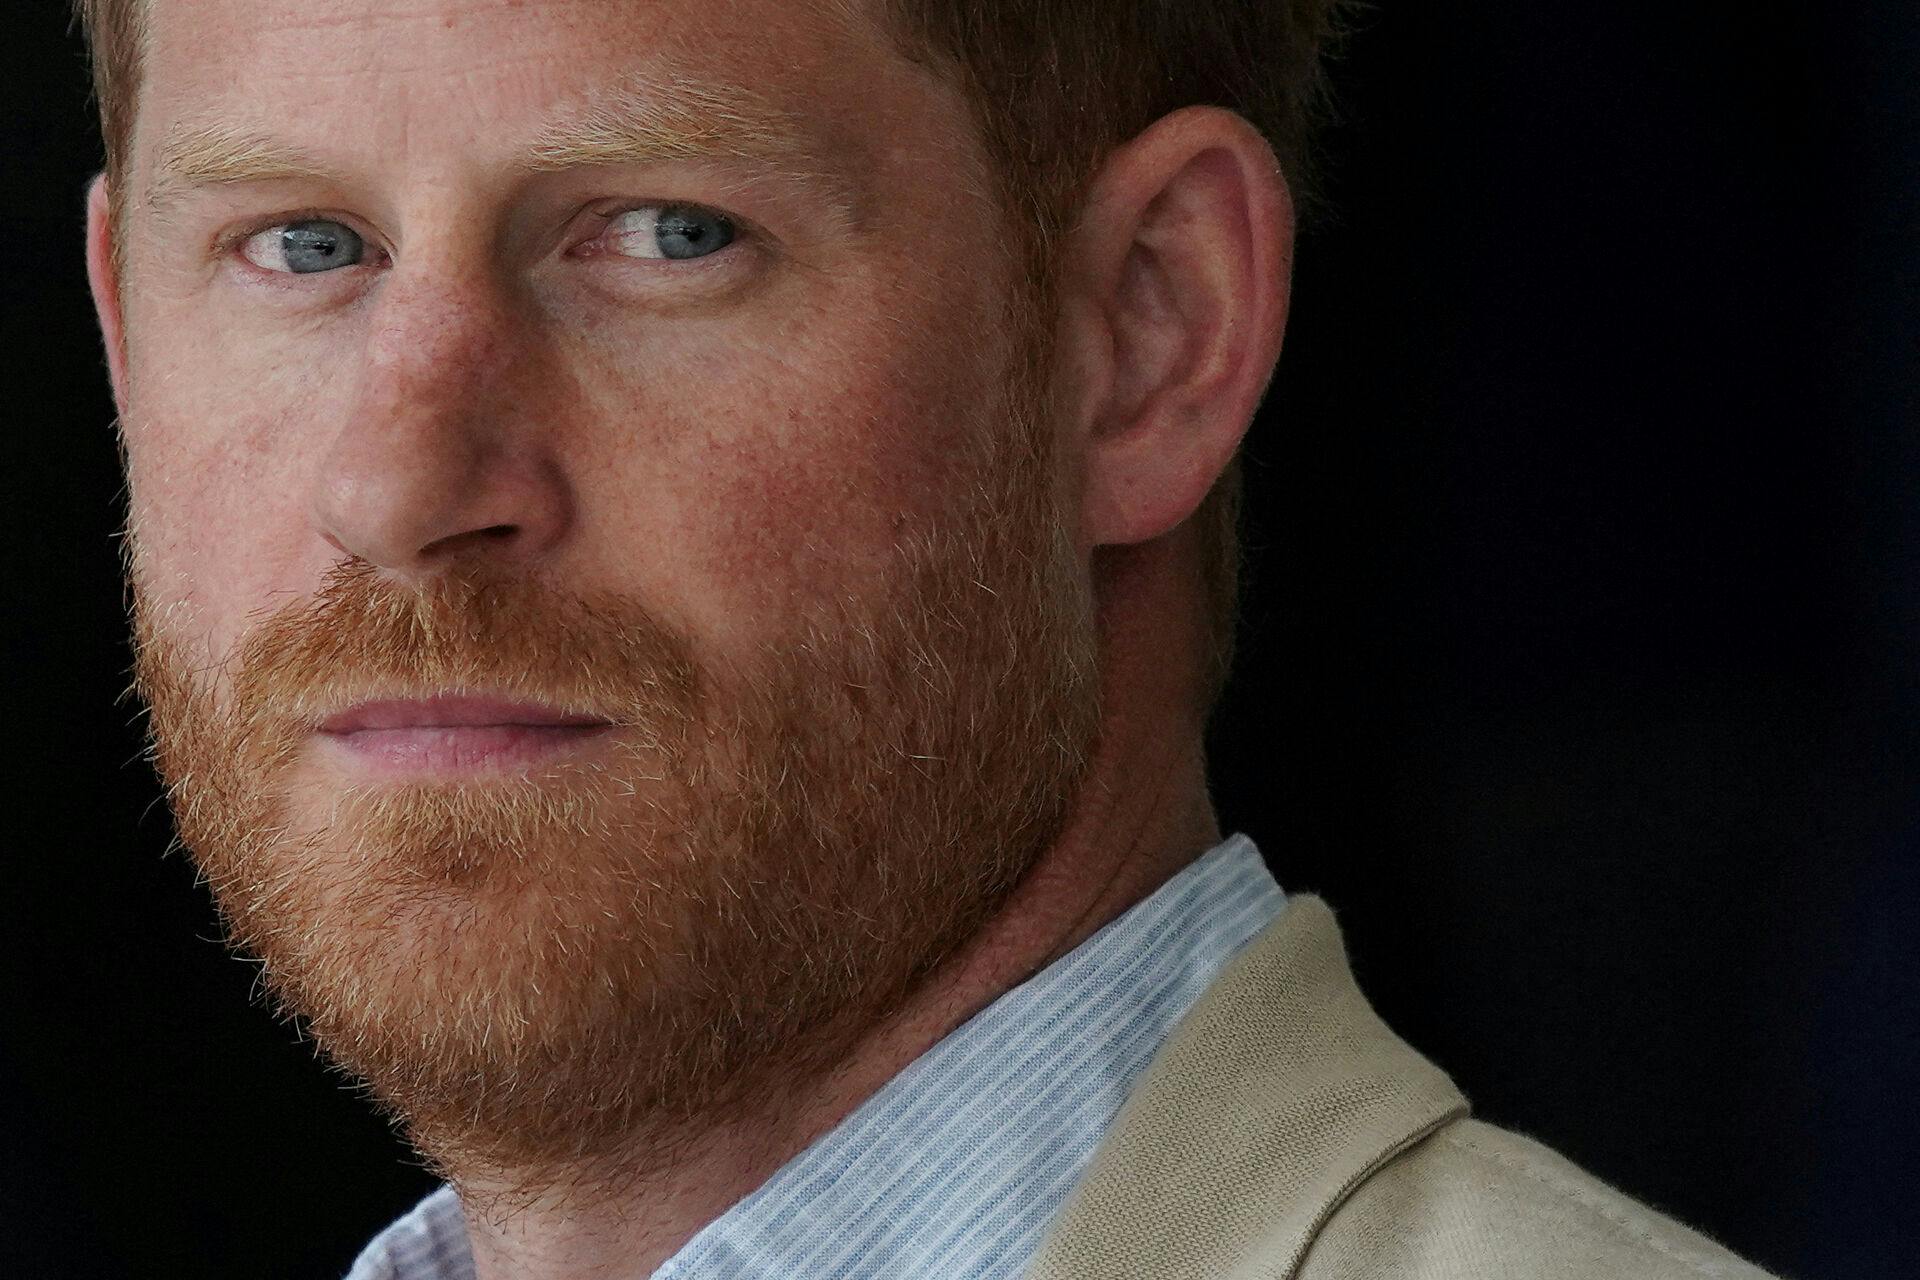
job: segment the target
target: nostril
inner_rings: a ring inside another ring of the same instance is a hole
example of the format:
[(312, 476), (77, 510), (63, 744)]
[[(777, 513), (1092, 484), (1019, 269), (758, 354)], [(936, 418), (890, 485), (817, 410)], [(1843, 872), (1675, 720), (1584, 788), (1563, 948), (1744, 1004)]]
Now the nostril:
[(419, 555), (424, 560), (434, 560), (444, 556), (456, 555), (464, 548), (472, 548), (479, 542), (506, 543), (516, 538), (521, 530), (519, 525), (503, 523), (471, 529), (435, 540), (420, 549)]

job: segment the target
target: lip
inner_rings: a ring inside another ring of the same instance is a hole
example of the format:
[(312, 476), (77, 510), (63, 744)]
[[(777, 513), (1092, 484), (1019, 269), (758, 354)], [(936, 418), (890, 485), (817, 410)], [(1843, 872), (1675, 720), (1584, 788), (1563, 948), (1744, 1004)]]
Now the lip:
[(569, 712), (546, 704), (469, 695), (444, 695), (425, 698), (371, 701), (358, 704), (320, 722), (318, 734), (355, 763), (382, 773), (433, 774), (482, 772), (543, 763), (576, 751), (614, 728), (613, 722), (603, 717)]
[(424, 699), (372, 701), (358, 704), (321, 722), (319, 732), (340, 735), (372, 731), (519, 726), (523, 727), (564, 728), (607, 727), (612, 723), (603, 717), (568, 713), (546, 704), (464, 695), (441, 695)]

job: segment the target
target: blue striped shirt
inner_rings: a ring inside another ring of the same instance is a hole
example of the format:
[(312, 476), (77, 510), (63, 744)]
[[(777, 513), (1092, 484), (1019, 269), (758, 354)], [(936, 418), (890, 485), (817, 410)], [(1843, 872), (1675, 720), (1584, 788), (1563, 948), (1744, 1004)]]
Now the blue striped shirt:
[[(654, 1280), (713, 1280), (773, 1276), (817, 1280), (893, 1280), (922, 1276), (1006, 1280), (1021, 1274), (1134, 1083), (1179, 1020), (1238, 950), (1279, 914), (1285, 899), (1250, 839), (1237, 835), (1212, 850), (1060, 960), (1004, 995), (934, 1046), (846, 1118), (692, 1239), (654, 1273)], [(347, 1280), (474, 1280), (459, 1201), (444, 1187), (377, 1237), (360, 1256)]]

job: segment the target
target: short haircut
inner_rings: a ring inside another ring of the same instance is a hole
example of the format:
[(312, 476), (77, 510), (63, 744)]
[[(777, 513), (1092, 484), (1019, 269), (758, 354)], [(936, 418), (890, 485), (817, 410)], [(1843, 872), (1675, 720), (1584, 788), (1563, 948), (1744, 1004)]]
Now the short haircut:
[[(907, 53), (957, 76), (973, 105), (978, 126), (1002, 180), (1001, 194), (1041, 285), (1050, 277), (1059, 237), (1070, 224), (1085, 186), (1106, 154), (1166, 114), (1189, 105), (1213, 105), (1236, 111), (1260, 129), (1272, 146), (1299, 208), (1316, 202), (1311, 140), (1329, 105), (1324, 63), (1340, 33), (1345, 0), (871, 0), (893, 24)], [(117, 193), (133, 127), (145, 34), (143, 0), (73, 0), (90, 46), (109, 182)], [(1231, 665), (1238, 623), (1242, 473), (1236, 456), (1192, 518), (1200, 548), (1209, 630), (1205, 702), (1216, 701)]]

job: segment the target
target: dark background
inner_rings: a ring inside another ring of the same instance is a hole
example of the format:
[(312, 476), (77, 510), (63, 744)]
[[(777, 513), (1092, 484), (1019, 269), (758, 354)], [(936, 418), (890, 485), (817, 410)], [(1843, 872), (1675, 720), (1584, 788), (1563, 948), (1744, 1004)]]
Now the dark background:
[[(1335, 215), (1302, 243), (1288, 353), (1250, 447), (1253, 574), (1241, 666), (1214, 735), (1223, 818), (1259, 838), (1288, 888), (1323, 892), (1343, 916), (1363, 984), (1401, 1034), (1453, 1072), (1484, 1118), (1523, 1130), (1770, 1267), (1801, 1277), (1865, 1280), (1916, 1274), (1916, 1027), (1920, 724), (1920, 441), (1914, 409), (1920, 358), (1920, 9), (1907, 0), (1837, 5), (1683, 1), (1644, 6), (1431, 0), (1379, 6), (1339, 67), (1347, 118), (1325, 142)], [(335, 1279), (365, 1239), (428, 1186), (379, 1122), (250, 999), (254, 970), (222, 955), (209, 902), (177, 855), (129, 720), (114, 530), (119, 488), (107, 397), (80, 266), (81, 186), (97, 157), (80, 52), (59, 3), (12, 7), (6, 57), (4, 299), (13, 590), (3, 635), (11, 734), (0, 1026), (0, 1276)]]

